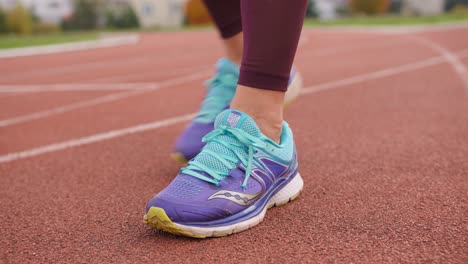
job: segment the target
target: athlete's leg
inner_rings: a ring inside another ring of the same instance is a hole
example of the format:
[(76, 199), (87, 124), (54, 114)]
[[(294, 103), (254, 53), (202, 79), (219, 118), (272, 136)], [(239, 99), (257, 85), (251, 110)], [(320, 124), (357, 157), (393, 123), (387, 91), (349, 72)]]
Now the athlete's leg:
[(240, 6), (240, 0), (203, 0), (216, 25), (221, 37), (227, 58), (239, 65), (242, 59), (243, 43), (242, 24)]
[(220, 59), (217, 63), (215, 76), (210, 80), (208, 89), (197, 116), (185, 129), (177, 139), (172, 157), (184, 164), (197, 155), (205, 144), (202, 139), (205, 135), (214, 129), (214, 121), (216, 116), (222, 111), (228, 107), (232, 100), (236, 89), (239, 72), (239, 66), (242, 58), (243, 44), (242, 24), (240, 10), (240, 0), (203, 0), (216, 25), (224, 47), (225, 53), (225, 58)]
[(150, 225), (175, 234), (202, 238), (206, 237), (223, 236), (245, 230), (261, 222), (268, 208), (277, 205), (283, 205), (295, 199), (302, 190), (303, 182), (298, 170), (298, 162), (292, 132), (287, 123), (282, 121), (282, 108), (284, 93), (288, 86), (289, 73), (298, 42), (307, 0), (242, 0), (244, 38), (244, 52), (236, 96), (231, 109), (226, 110), (217, 115), (214, 125), (214, 130), (204, 137), (206, 145), (179, 173), (170, 185), (148, 202), (144, 219)]
[(283, 105), (285, 92), (287, 88), (291, 69), (299, 39), (308, 0), (274, 0), (241, 0), (242, 24), (244, 35), (244, 49), (237, 91), (230, 108), (242, 111), (253, 117), (265, 135), (278, 142), (280, 137), (283, 118)]
[[(217, 64), (216, 74), (211, 82), (197, 117), (190, 123), (178, 138), (174, 148), (173, 158), (184, 163), (196, 156), (205, 144), (201, 139), (214, 128), (215, 117), (223, 110), (229, 107), (236, 91), (239, 74), (239, 66), (242, 58), (244, 42), (242, 28), (241, 7), (240, 0), (204, 0), (207, 7), (217, 26), (225, 51), (226, 58), (220, 59)], [(236, 107), (245, 110), (259, 120), (261, 124), (268, 124), (272, 126), (281, 126), (282, 116), (282, 106), (276, 111), (254, 115), (256, 109), (248, 109), (248, 107), (254, 105), (248, 101), (267, 96), (259, 101), (256, 106), (265, 109), (276, 106), (282, 98), (286, 104), (296, 98), (302, 85), (300, 75), (293, 71), (287, 74), (286, 83), (290, 80), (290, 88), (285, 99), (283, 93), (271, 92), (262, 92), (259, 97), (252, 97), (257, 91), (246, 93), (243, 88), (239, 88)], [(289, 41), (290, 36), (286, 34), (286, 41), (276, 41), (275, 45), (266, 39), (257, 47), (260, 51), (264, 45), (264, 53), (273, 58), (277, 56), (276, 52), (283, 52), (275, 47)], [(265, 134), (277, 140), (278, 132), (282, 128), (262, 125)], [(284, 81), (282, 74), (290, 65), (288, 60), (286, 67), (281, 68), (281, 73), (276, 73), (279, 69), (274, 68), (273, 73), (282, 75), (278, 78)], [(264, 38), (263, 32), (254, 32), (257, 27), (250, 27), (251, 34), (259, 34), (259, 38)], [(282, 57), (292, 59), (294, 49)], [(284, 58), (280, 57), (272, 63), (284, 64)], [(274, 87), (283, 87), (282, 81), (279, 85), (273, 83)], [(258, 88), (264, 88), (270, 83), (264, 83)], [(271, 60), (263, 60), (263, 64), (271, 63)], [(245, 43), (249, 43), (256, 40), (252, 38)], [(263, 75), (255, 78), (264, 78), (269, 76)], [(252, 19), (248, 14), (244, 19)], [(287, 32), (295, 35), (299, 32)], [(251, 79), (247, 73), (245, 79)], [(273, 22), (276, 14), (272, 13)], [(290, 46), (295, 48), (296, 42)], [(253, 52), (257, 57), (261, 54)], [(253, 61), (257, 59), (249, 55)], [(282, 27), (287, 26), (277, 22)], [(250, 47), (251, 54), (254, 49)], [(261, 106), (264, 102), (267, 106)], [(276, 118), (273, 123), (272, 117)]]

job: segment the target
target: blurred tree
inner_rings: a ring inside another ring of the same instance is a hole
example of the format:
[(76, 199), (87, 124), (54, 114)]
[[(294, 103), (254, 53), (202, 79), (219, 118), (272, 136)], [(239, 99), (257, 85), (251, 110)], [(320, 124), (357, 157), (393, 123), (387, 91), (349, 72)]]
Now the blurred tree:
[(318, 17), (318, 13), (316, 7), (315, 0), (309, 0), (308, 3), (308, 5), (306, 13), (306, 17)]
[(392, 0), (389, 8), (389, 12), (392, 13), (398, 14), (401, 13), (402, 5), (402, 0)]
[(90, 0), (76, 0), (75, 2), (73, 15), (62, 23), (62, 27), (64, 30), (95, 29), (98, 24), (98, 5), (96, 1)]
[(47, 23), (39, 22), (33, 24), (33, 33), (36, 34), (46, 34), (57, 33), (61, 31), (61, 29), (59, 25)]
[(23, 6), (21, 4), (17, 4), (7, 15), (6, 20), (7, 31), (22, 35), (25, 34), (31, 34), (32, 32), (33, 24), (33, 20), (32, 16), (28, 10)]
[(390, 5), (390, 0), (350, 0), (350, 6), (353, 13), (357, 14), (361, 14), (372, 15), (381, 14), (385, 13), (388, 9)]
[(198, 24), (210, 24), (212, 21), (211, 17), (209, 13), (203, 3), (202, 0), (189, 0), (186, 5), (185, 14), (186, 20), (189, 25)]
[(106, 15), (106, 25), (107, 27), (116, 28), (136, 28), (140, 26), (138, 18), (136, 14), (131, 6), (127, 6), (123, 11), (119, 12), (118, 12), (111, 10), (107, 10)]
[(7, 28), (7, 21), (6, 23), (7, 16), (6, 12), (4, 12), (1, 8), (0, 11), (0, 33), (6, 33), (8, 31)]
[(112, 10), (107, 10), (106, 13), (106, 27), (114, 28), (117, 20), (117, 14), (116, 16)]
[(463, 5), (468, 6), (468, 0), (446, 0), (445, 6), (445, 10), (448, 11), (449, 11), (453, 9), (457, 6), (461, 6)]

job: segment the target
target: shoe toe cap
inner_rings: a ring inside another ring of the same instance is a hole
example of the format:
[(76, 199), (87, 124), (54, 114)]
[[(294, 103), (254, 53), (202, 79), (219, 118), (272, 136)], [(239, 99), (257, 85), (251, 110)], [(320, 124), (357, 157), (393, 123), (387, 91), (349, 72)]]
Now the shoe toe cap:
[(183, 202), (181, 201), (170, 201), (165, 199), (158, 196), (156, 196), (149, 201), (146, 208), (146, 213), (153, 207), (160, 208), (164, 210), (169, 218), (174, 222), (178, 223), (197, 222), (205, 222), (214, 220), (222, 218), (231, 215), (229, 211), (224, 209), (213, 207), (205, 206), (201, 204), (188, 201)]

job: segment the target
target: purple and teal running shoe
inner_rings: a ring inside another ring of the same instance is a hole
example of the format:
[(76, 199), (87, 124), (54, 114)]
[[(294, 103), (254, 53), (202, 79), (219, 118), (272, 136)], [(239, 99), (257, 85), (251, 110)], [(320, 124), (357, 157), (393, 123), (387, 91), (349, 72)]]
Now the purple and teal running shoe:
[[(198, 114), (190, 124), (185, 129), (177, 140), (172, 154), (172, 158), (184, 164), (185, 164), (199, 153), (205, 144), (202, 140), (203, 137), (214, 129), (214, 122), (217, 115), (224, 110), (228, 109), (236, 90), (239, 73), (239, 69), (236, 64), (225, 58), (218, 60), (216, 67), (216, 73), (215, 77), (207, 82), (208, 89)], [(291, 72), (291, 77), (285, 97), (285, 105), (291, 103), (299, 94), (302, 84), (302, 80), (299, 74), (293, 69)]]
[(254, 120), (244, 113), (228, 109), (218, 115), (215, 122), (215, 129), (202, 138), (206, 145), (198, 155), (190, 161), (187, 167), (182, 168), (174, 180), (163, 190), (148, 202), (144, 221), (151, 226), (174, 234), (198, 238), (225, 236), (233, 233), (237, 233), (253, 227), (261, 222), (269, 208), (286, 204), (296, 198), (303, 188), (303, 181), (298, 171), (298, 162), (292, 132), (284, 121), (279, 145), (262, 134)]

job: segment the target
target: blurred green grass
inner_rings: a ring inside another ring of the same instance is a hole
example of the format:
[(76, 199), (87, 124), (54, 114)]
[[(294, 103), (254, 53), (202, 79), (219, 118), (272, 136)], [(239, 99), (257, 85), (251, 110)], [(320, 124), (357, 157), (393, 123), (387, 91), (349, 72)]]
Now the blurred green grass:
[(73, 42), (91, 40), (95, 40), (99, 38), (99, 32), (75, 32), (71, 33), (57, 33), (51, 34), (31, 35), (27, 35), (23, 36), (10, 34), (8, 35), (0, 35), (0, 49), (16, 48), (34, 46), (38, 46), (56, 44), (69, 43)]
[[(358, 26), (400, 26), (423, 25), (427, 25), (460, 22), (468, 22), (468, 12), (455, 12), (434, 16), (393, 16), (389, 15), (385, 16), (358, 16), (343, 18), (331, 21), (321, 21), (317, 19), (313, 19), (307, 18), (304, 23), (304, 26), (309, 27)], [(101, 32), (97, 31), (85, 31), (81, 32), (67, 32), (48, 34), (42, 34), (21, 36), (9, 34), (7, 35), (0, 35), (0, 49), (4, 49), (25, 47), (46, 45), (67, 43), (90, 40), (97, 40), (100, 36)], [(211, 29), (213, 25), (199, 25), (197, 26), (185, 26), (181, 28), (157, 28), (143, 29), (117, 30), (107, 29), (106, 32), (147, 32), (201, 30)]]
[(468, 22), (468, 12), (462, 12), (458, 13), (449, 13), (440, 15), (430, 16), (394, 16), (390, 15), (382, 16), (357, 16), (339, 19), (331, 21), (321, 21), (317, 19), (306, 19), (304, 23), (305, 26), (315, 27), (324, 26), (398, 26), (421, 25), (427, 25), (448, 23), (455, 22), (461, 22), (465, 21)]

